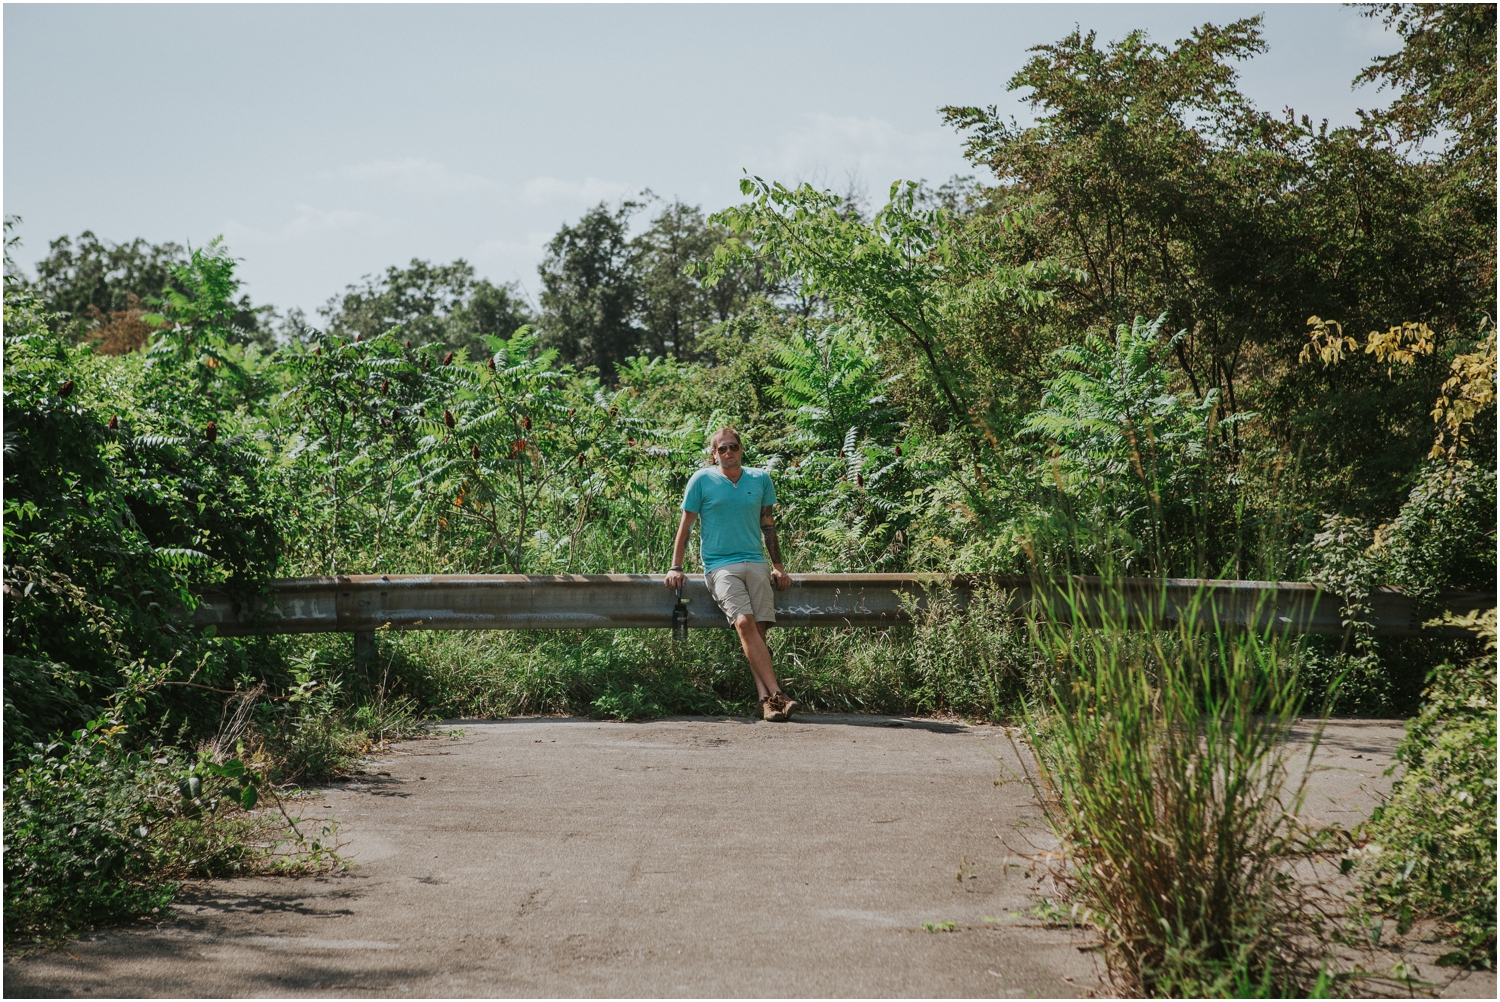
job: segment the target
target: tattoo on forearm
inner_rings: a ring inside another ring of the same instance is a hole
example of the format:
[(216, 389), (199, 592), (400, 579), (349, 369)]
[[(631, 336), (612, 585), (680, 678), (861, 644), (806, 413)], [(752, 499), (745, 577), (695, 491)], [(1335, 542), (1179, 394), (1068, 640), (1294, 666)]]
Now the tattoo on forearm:
[(763, 524), (762, 530), (773, 565), (783, 563), (776, 529), (773, 524)]

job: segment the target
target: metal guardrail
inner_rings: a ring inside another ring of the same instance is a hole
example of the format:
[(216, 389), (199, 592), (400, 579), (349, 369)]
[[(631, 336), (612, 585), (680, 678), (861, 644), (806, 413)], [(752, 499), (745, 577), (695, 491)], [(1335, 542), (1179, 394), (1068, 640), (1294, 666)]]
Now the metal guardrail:
[[(273, 582), (265, 596), (244, 602), (225, 594), (206, 594), (192, 616), (193, 624), (227, 636), (326, 632), (369, 633), (380, 629), (407, 630), (580, 629), (671, 628), (675, 598), (660, 575), (363, 575), (290, 579)], [(1343, 634), (1340, 598), (1307, 583), (1215, 580), (1125, 578), (1106, 584), (1098, 578), (1078, 577), (1050, 580), (1001, 575), (792, 574), (792, 586), (775, 597), (779, 626), (828, 627), (896, 625), (942, 596), (963, 605), (980, 589), (997, 590), (1011, 607), (1066, 617), (1080, 611), (1089, 622), (1122, 615), (1132, 623), (1174, 624), (1188, 618), (1207, 618), (1242, 628), (1275, 629), (1291, 633)], [(1422, 629), (1413, 598), (1394, 588), (1379, 588), (1370, 598), (1376, 635), (1409, 637)], [(725, 628), (730, 625), (713, 601), (701, 577), (690, 577), (685, 590), (689, 628)], [(1495, 608), (1495, 593), (1450, 592), (1443, 596), (1445, 606), (1458, 612)]]

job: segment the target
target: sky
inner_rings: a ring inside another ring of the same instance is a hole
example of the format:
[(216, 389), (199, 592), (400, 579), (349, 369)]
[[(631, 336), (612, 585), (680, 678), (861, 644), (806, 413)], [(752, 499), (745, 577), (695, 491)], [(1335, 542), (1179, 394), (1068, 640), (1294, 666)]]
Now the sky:
[(1112, 41), (1137, 28), (1168, 44), (1198, 25), (1264, 13), (1269, 51), (1241, 66), (1242, 87), (1258, 105), (1344, 124), (1390, 97), (1350, 81), (1372, 58), (1400, 48), (1379, 23), (1334, 4), (592, 5), (39, 5), (4, 5), (3, 212), (21, 217), (19, 263), (30, 266), (57, 236), (91, 230), (102, 238), (200, 245), (222, 234), (254, 301), (309, 313), (361, 277), (419, 257), (442, 263), (462, 257), (492, 281), (516, 281), (533, 304), (539, 289), (536, 268), (551, 235), (594, 205), (650, 191), (714, 210), (736, 202), (741, 174), (864, 191), (878, 204), (892, 181), (976, 174), (936, 110), (945, 104), (992, 105), (1025, 120), (1027, 106), (1006, 86), (1033, 46), (1059, 40), (1077, 25)]

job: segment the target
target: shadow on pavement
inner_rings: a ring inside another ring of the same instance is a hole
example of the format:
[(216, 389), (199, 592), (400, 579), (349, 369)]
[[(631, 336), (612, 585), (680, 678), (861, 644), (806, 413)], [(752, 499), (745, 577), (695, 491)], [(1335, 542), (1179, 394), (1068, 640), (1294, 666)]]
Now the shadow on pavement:
[[(666, 723), (732, 723), (755, 725), (763, 722), (744, 716), (698, 716), (674, 715), (668, 717), (631, 721), (568, 717), (461, 718), (444, 720), (440, 726), (446, 728), (473, 726), (556, 724), (583, 724), (641, 727)], [(798, 713), (790, 723), (866, 727), (901, 727), (941, 734), (960, 734), (969, 732), (970, 728), (962, 722), (868, 714), (819, 713)]]

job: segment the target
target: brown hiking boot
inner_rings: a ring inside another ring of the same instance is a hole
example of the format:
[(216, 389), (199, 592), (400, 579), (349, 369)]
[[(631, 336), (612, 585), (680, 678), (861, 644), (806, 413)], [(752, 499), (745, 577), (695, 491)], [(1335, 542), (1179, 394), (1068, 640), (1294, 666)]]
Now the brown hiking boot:
[(766, 698), (763, 702), (763, 716), (766, 721), (777, 722), (784, 722), (789, 719), (791, 711), (797, 706), (783, 694), (779, 692)]
[(782, 711), (789, 720), (797, 708), (799, 704), (784, 693), (778, 693), (777, 696), (782, 702)]

